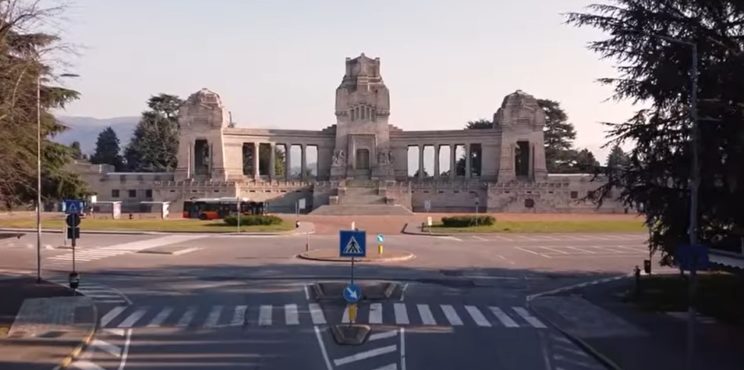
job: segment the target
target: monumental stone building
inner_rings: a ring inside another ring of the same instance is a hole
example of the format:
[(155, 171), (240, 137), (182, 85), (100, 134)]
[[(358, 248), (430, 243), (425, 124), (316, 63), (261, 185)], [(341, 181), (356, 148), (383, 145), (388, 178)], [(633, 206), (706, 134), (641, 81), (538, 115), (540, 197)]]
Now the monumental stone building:
[(363, 54), (355, 59), (346, 58), (344, 77), (336, 91), (335, 108), (336, 124), (319, 131), (267, 129), (236, 127), (217, 93), (203, 89), (191, 95), (179, 110), (180, 135), (177, 169), (172, 173), (115, 173), (108, 166), (94, 165), (79, 168), (100, 201), (122, 201), (124, 213), (143, 201), (168, 201), (172, 212), (181, 210), (184, 201), (195, 198), (241, 197), (246, 200), (268, 202), (269, 212), (292, 212), (300, 199), (305, 199), (306, 210), (318, 214), (402, 214), (429, 209), (433, 211), (472, 212), (478, 207), (481, 212), (621, 212), (623, 207), (611, 201), (599, 208), (582, 198), (601, 185), (589, 175), (553, 175), (547, 173), (543, 139), (544, 113), (533, 96), (519, 90), (505, 97), (493, 116), (493, 128), (468, 130), (405, 131), (390, 123), (391, 112), (390, 93), (382, 78), (380, 58), (371, 59)]

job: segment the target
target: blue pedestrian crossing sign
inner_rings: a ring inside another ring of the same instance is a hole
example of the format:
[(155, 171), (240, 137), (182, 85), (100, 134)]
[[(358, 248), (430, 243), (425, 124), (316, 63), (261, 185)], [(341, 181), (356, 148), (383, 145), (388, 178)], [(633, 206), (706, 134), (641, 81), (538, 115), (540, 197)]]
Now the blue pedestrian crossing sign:
[(356, 285), (350, 282), (345, 288), (343, 292), (343, 296), (345, 300), (349, 303), (357, 303), (361, 299), (362, 295), (361, 289)]
[(342, 257), (362, 257), (366, 256), (366, 231), (340, 230), (339, 247), (340, 247), (339, 254)]
[(69, 200), (69, 199), (64, 201), (64, 208), (65, 214), (79, 214), (83, 213), (84, 209), (84, 202), (81, 200)]

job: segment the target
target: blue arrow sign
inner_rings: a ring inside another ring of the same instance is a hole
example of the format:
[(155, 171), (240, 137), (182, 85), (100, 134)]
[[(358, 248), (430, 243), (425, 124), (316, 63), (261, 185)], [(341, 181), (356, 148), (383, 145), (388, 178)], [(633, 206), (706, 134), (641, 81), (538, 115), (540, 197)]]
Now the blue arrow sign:
[(366, 231), (361, 231), (341, 230), (339, 236), (339, 255), (342, 257), (362, 257), (366, 256)]
[(357, 303), (361, 299), (362, 295), (361, 289), (356, 285), (352, 283), (346, 286), (343, 292), (343, 296), (345, 300), (349, 303)]
[(384, 236), (381, 234), (377, 234), (377, 239), (378, 243), (383, 243), (384, 241)]

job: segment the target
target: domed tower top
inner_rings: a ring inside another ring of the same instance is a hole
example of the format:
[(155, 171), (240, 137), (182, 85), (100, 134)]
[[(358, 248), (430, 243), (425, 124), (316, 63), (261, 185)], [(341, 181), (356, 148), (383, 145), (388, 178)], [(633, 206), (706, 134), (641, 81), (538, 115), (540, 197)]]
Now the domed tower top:
[(494, 115), (494, 123), (498, 126), (531, 126), (536, 128), (544, 126), (545, 122), (545, 116), (544, 112), (537, 102), (537, 99), (521, 90), (518, 90), (506, 96), (503, 100), (501, 106)]
[(229, 123), (229, 115), (218, 94), (206, 88), (202, 89), (191, 95), (189, 97), (179, 109), (179, 122), (182, 127), (196, 126), (218, 128), (227, 127)]

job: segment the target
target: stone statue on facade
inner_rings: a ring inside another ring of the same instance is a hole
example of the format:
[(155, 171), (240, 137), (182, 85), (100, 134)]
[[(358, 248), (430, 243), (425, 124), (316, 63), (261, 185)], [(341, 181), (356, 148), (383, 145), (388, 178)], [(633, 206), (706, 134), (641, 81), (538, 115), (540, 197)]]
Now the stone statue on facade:
[(378, 157), (378, 163), (381, 165), (389, 165), (393, 164), (394, 158), (391, 151), (387, 150), (383, 150), (379, 152)]
[(346, 159), (345, 154), (343, 150), (335, 150), (333, 156), (332, 161), (334, 166), (343, 166), (345, 162)]

